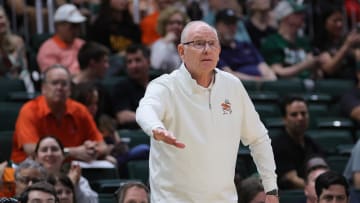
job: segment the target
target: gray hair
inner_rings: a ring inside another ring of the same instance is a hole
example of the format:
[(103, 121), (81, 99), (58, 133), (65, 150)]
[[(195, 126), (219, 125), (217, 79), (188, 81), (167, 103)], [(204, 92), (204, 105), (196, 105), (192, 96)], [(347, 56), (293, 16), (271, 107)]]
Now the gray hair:
[(185, 41), (187, 37), (189, 31), (195, 23), (196, 24), (200, 24), (205, 25), (212, 29), (215, 34), (216, 34), (216, 35), (218, 39), (218, 35), (216, 29), (207, 23), (203, 21), (192, 21), (187, 24), (186, 25), (183, 30), (181, 34), (181, 43), (185, 43), (187, 41)]
[(39, 163), (29, 158), (28, 158), (21, 162), (15, 170), (15, 179), (18, 179), (20, 175), (20, 173), (23, 169), (27, 169), (30, 168), (38, 170), (43, 177), (45, 179), (47, 175), (47, 172), (45, 168)]

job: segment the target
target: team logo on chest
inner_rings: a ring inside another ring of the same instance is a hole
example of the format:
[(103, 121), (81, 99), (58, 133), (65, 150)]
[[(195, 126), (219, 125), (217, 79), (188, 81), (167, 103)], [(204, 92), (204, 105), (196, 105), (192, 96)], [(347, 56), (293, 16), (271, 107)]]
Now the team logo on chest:
[(228, 99), (225, 99), (225, 100), (221, 105), (223, 113), (224, 114), (230, 114), (232, 113), (231, 104)]

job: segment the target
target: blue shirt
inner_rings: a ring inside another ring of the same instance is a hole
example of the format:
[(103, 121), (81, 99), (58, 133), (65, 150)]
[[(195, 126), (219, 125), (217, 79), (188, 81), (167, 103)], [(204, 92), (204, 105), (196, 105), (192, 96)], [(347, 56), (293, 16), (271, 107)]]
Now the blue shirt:
[(258, 65), (264, 61), (263, 57), (261, 56), (259, 52), (253, 44), (248, 42), (242, 42), (236, 41), (236, 45), (234, 48), (227, 46), (222, 46), (221, 49), (220, 58), (218, 64), (218, 68), (222, 68), (226, 66), (230, 67), (234, 71), (235, 71), (249, 75), (256, 76), (262, 76), (259, 70)]

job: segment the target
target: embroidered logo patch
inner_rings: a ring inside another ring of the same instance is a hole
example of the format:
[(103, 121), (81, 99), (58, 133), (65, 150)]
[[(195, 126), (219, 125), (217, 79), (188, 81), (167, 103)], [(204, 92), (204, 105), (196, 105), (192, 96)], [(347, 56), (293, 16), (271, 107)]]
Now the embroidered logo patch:
[(223, 114), (230, 114), (232, 113), (231, 104), (228, 99), (225, 99), (225, 100), (221, 105), (223, 112)]

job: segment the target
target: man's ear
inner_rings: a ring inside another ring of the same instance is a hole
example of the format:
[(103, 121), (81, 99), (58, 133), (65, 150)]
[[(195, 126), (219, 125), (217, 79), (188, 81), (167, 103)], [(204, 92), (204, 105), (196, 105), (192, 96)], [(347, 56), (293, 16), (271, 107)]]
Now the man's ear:
[(180, 43), (177, 47), (179, 56), (180, 56), (182, 60), (184, 60), (183, 56), (184, 58), (184, 45)]

